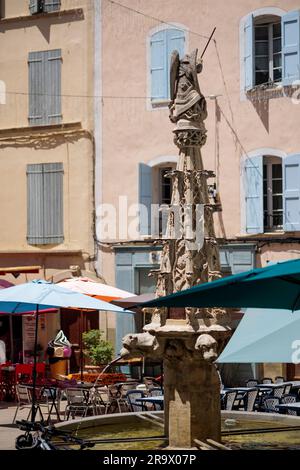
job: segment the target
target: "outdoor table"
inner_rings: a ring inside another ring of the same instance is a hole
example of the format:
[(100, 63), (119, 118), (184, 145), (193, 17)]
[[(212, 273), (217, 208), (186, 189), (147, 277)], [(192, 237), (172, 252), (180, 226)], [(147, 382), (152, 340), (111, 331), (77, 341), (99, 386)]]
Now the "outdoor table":
[(59, 388), (52, 386), (43, 386), (42, 389), (42, 394), (44, 395), (46, 391), (46, 395), (51, 406), (50, 407), (48, 417), (46, 421), (48, 425), (51, 419), (51, 415), (53, 410), (54, 410), (58, 421), (61, 421), (59, 410), (57, 404), (57, 402), (58, 394), (62, 392), (60, 392)]
[(291, 384), (291, 382), (282, 382), (284, 383), (280, 383), (274, 384), (276, 383), (264, 384), (259, 384), (255, 385), (255, 387), (261, 389), (259, 388), (266, 389), (274, 389), (279, 388), (283, 386), (283, 387), (287, 385)]
[(282, 404), (276, 405), (277, 408), (279, 408), (279, 411), (286, 411), (288, 410), (297, 411), (297, 416), (300, 411), (300, 402), (294, 402), (296, 403), (292, 403)]
[(160, 408), (162, 411), (164, 404), (164, 396), (162, 395), (163, 396), (159, 396), (140, 398), (136, 398), (136, 402), (141, 404), (146, 403), (148, 402), (154, 404), (156, 404), (161, 407)]

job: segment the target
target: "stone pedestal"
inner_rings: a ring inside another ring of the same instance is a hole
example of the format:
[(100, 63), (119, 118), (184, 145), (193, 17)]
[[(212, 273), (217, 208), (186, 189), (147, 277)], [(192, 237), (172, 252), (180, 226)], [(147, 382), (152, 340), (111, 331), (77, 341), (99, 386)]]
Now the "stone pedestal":
[(218, 375), (214, 365), (207, 363), (192, 362), (183, 359), (180, 364), (175, 362), (172, 364), (168, 361), (164, 361), (164, 370), (165, 418), (165, 432), (169, 439), (169, 447), (181, 449), (194, 447), (194, 439), (205, 441), (208, 437), (219, 442), (221, 438), (220, 411), (220, 387)]

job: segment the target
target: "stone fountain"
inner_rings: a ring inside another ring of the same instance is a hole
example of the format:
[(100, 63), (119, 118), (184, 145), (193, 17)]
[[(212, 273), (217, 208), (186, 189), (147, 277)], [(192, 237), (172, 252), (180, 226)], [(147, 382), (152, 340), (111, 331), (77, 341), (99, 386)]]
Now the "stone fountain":
[[(206, 131), (204, 121), (207, 116), (206, 101), (200, 90), (197, 74), (202, 71), (202, 61), (197, 61), (197, 49), (189, 55), (185, 55), (181, 61), (177, 51), (172, 52), (170, 72), (171, 102), (169, 106), (171, 122), (175, 124), (174, 132), (174, 141), (179, 149), (179, 158), (176, 170), (170, 173), (173, 183), (172, 203), (169, 211), (166, 235), (163, 245), (160, 269), (154, 273), (157, 277), (156, 297), (164, 296), (191, 287), (197, 284), (211, 281), (221, 277), (218, 245), (215, 236), (213, 216), (214, 211), (219, 209), (219, 205), (214, 203), (209, 196), (207, 179), (214, 176), (214, 172), (204, 169), (200, 148), (206, 143)], [(213, 362), (221, 351), (230, 333), (230, 319), (227, 311), (219, 308), (201, 309), (189, 308), (177, 309), (164, 309), (151, 309), (151, 323), (146, 325), (142, 334), (130, 334), (123, 338), (123, 347), (121, 354), (128, 357), (138, 353), (150, 358), (163, 360), (164, 374), (165, 420), (165, 432), (169, 439), (169, 448), (185, 449), (195, 447), (194, 440), (204, 441), (209, 438), (221, 442), (220, 387), (219, 375)]]

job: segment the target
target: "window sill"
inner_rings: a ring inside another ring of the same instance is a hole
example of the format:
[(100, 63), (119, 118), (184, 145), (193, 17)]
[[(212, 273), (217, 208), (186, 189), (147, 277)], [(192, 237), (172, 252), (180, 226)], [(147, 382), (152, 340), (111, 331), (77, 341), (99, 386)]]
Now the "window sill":
[(44, 134), (56, 132), (60, 132), (76, 130), (82, 130), (81, 122), (73, 122), (69, 123), (57, 124), (48, 125), (32, 126), (28, 126), (13, 128), (0, 129), (0, 138), (3, 137), (20, 135), (37, 134), (43, 133)]
[(153, 109), (156, 109), (168, 107), (170, 103), (170, 100), (168, 99), (163, 99), (161, 100), (152, 100), (150, 101), (152, 110)]
[(236, 235), (237, 240), (238, 239), (250, 239), (248, 240), (254, 239), (258, 239), (262, 240), (269, 239), (288, 239), (294, 237), (297, 232), (273, 231), (275, 232), (267, 232), (255, 234), (240, 233)]
[(79, 20), (84, 18), (83, 9), (81, 8), (75, 8), (71, 9), (63, 10), (58, 10), (53, 12), (33, 14), (24, 15), (16, 17), (0, 18), (0, 24), (7, 24), (19, 22), (34, 21), (39, 19), (50, 18), (59, 18), (72, 15), (77, 17), (78, 21)]

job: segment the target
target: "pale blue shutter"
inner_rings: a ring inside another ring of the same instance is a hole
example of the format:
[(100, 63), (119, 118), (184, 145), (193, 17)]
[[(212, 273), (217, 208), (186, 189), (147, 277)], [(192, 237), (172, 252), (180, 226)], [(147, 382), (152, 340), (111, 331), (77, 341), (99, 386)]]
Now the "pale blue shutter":
[(30, 125), (43, 125), (45, 122), (45, 107), (44, 103), (45, 99), (45, 77), (44, 56), (44, 52), (30, 52), (28, 61), (29, 69), (29, 117), (28, 117)]
[(151, 38), (150, 46), (151, 50), (151, 100), (158, 100), (167, 99), (168, 95), (167, 65), (166, 42), (166, 30), (163, 30), (154, 34)]
[(152, 168), (145, 164), (141, 163), (139, 165), (139, 204), (144, 206), (140, 213), (140, 235), (151, 235), (151, 215), (152, 193)]
[(283, 15), (282, 20), (282, 56), (283, 78), (283, 85), (291, 85), (294, 80), (299, 80), (300, 78), (300, 10), (295, 10)]
[(46, 12), (50, 12), (59, 10), (61, 5), (61, 1), (59, 0), (44, 0), (43, 11)]
[(249, 15), (246, 19), (244, 30), (244, 62), (245, 84), (245, 89), (248, 90), (252, 89), (254, 85), (254, 26), (253, 15)]
[(63, 242), (63, 163), (50, 163), (48, 164), (31, 164), (27, 166), (27, 217), (28, 221), (27, 226), (27, 239), (29, 244), (39, 245), (50, 244), (58, 244)]
[(245, 201), (246, 231), (246, 233), (252, 234), (263, 233), (263, 157), (260, 155), (249, 158), (247, 158), (244, 165), (244, 179)]
[(30, 14), (34, 14), (38, 13), (40, 9), (39, 4), (39, 0), (30, 0), (29, 2), (29, 6)]
[(64, 239), (63, 230), (63, 163), (49, 163), (43, 165), (43, 179), (44, 191), (43, 195), (44, 229), (43, 244), (57, 244), (62, 243)]
[(45, 99), (46, 101), (46, 124), (59, 124), (62, 118), (61, 107), (61, 66), (62, 58), (61, 49), (56, 50), (52, 50), (45, 53), (45, 60), (44, 67), (45, 65), (46, 89)]
[(170, 95), (170, 82), (169, 78), (170, 64), (171, 55), (174, 50), (176, 50), (179, 52), (180, 58), (182, 58), (184, 54), (185, 50), (185, 35), (184, 31), (176, 29), (168, 29), (167, 32), (167, 74), (168, 92), (167, 96), (169, 99)]
[(59, 124), (62, 118), (61, 109), (61, 62), (62, 58), (60, 49), (55, 50), (29, 53), (29, 121), (30, 125), (40, 125)]
[(43, 218), (43, 164), (29, 164), (27, 167), (27, 240), (29, 244), (39, 244), (43, 238), (44, 231)]
[(284, 231), (300, 231), (300, 154), (293, 154), (283, 159), (283, 189), (284, 193), (283, 198), (283, 203)]

